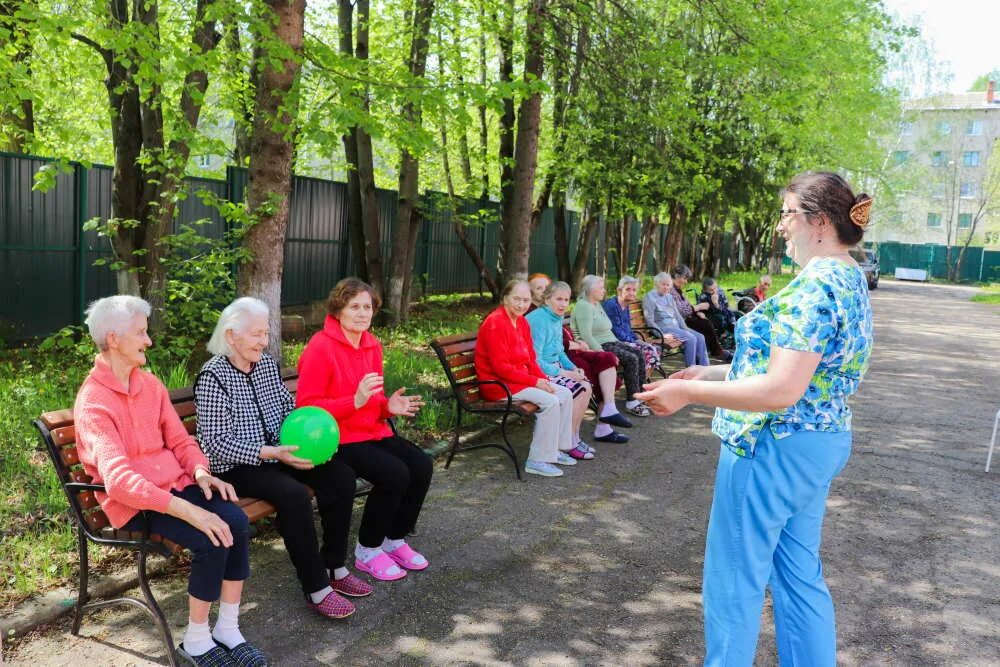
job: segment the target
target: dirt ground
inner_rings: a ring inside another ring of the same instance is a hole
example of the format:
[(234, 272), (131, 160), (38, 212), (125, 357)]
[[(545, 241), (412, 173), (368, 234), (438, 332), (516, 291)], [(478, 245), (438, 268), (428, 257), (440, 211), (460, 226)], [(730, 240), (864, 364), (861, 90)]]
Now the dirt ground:
[[(351, 619), (332, 623), (307, 611), (279, 540), (256, 539), (251, 552), (255, 570), (244, 601), (243, 630), (280, 665), (695, 665), (703, 658), (700, 588), (704, 538), (718, 444), (709, 431), (709, 411), (696, 408), (669, 419), (645, 419), (631, 430), (631, 444), (600, 446), (598, 459), (569, 468), (564, 478), (515, 481), (508, 463), (489, 450), (459, 456), (449, 471), (439, 465), (413, 544), (429, 557), (431, 568), (395, 583), (380, 583)], [(846, 665), (998, 665), (1000, 616), (1000, 456), (991, 474), (983, 471), (994, 414), (1000, 406), (1000, 308), (968, 302), (972, 289), (885, 281), (873, 295), (877, 340), (871, 371), (855, 401), (855, 452), (829, 497), (823, 553), (827, 580), (837, 604), (839, 663)], [(87, 616), (80, 637), (70, 636), (66, 620), (4, 649), (8, 665), (165, 665), (163, 648), (140, 613), (121, 609)], [(177, 634), (186, 618), (183, 578), (159, 578), (154, 586)], [(772, 622), (766, 609), (756, 664), (776, 665)]]

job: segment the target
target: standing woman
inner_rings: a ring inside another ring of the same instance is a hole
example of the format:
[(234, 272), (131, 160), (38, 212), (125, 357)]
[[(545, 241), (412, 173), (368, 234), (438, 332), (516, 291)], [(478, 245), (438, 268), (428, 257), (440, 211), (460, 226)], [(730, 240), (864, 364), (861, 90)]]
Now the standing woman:
[(547, 286), (542, 295), (542, 305), (526, 315), (530, 330), (538, 365), (553, 384), (564, 386), (573, 393), (572, 419), (573, 441), (576, 445), (566, 453), (576, 459), (592, 460), (596, 452), (580, 438), (580, 428), (592, 394), (592, 387), (583, 371), (575, 366), (566, 354), (563, 345), (562, 322), (570, 304), (571, 288), (567, 283), (559, 281)]
[[(571, 323), (575, 334), (593, 350), (602, 350), (613, 353), (619, 360), (622, 368), (626, 389), (626, 408), (631, 414), (641, 417), (648, 417), (651, 413), (648, 407), (635, 397), (636, 393), (641, 391), (647, 375), (646, 361), (643, 352), (635, 346), (617, 339), (612, 329), (612, 324), (601, 303), (607, 293), (602, 277), (594, 275), (587, 275), (582, 279), (579, 298), (571, 316)], [(614, 418), (604, 414), (602, 409), (601, 421)], [(626, 426), (618, 421), (606, 421), (611, 424)]]
[[(506, 385), (512, 398), (533, 403), (538, 406), (532, 440), (524, 472), (547, 477), (560, 477), (563, 473), (556, 465), (576, 465), (576, 460), (567, 453), (575, 447), (572, 436), (573, 394), (568, 388), (552, 383), (537, 363), (530, 327), (524, 316), (531, 302), (529, 285), (526, 281), (514, 279), (508, 282), (501, 291), (501, 304), (484, 319), (477, 336), (474, 357), (476, 371), (480, 381), (498, 381)], [(485, 400), (507, 400), (508, 394), (495, 382), (480, 385), (480, 392)]]
[[(203, 365), (194, 386), (198, 420), (198, 438), (215, 474), (233, 485), (238, 494), (262, 499), (276, 506), (279, 530), (310, 608), (328, 618), (343, 618), (355, 612), (354, 605), (340, 595), (359, 597), (372, 593), (371, 585), (350, 573), (346, 567), (346, 546), (353, 504), (356, 478), (353, 469), (334, 459), (318, 466), (295, 455), (296, 446), (281, 445), (278, 439), (281, 424), (294, 407), (294, 400), (282, 380), (277, 362), (265, 352), (269, 338), (269, 308), (262, 300), (243, 296), (224, 308), (207, 347), (214, 356)], [(314, 491), (323, 529), (323, 545), (320, 549), (314, 523), (310, 486)]]
[[(107, 518), (115, 529), (157, 534), (190, 550), (193, 556), (188, 583), (188, 625), (178, 653), (197, 665), (267, 665), (265, 654), (245, 641), (237, 623), (244, 581), (249, 577), (249, 526), (246, 515), (234, 502), (237, 497), (232, 485), (210, 474), (209, 463), (196, 442), (187, 432), (171, 402), (168, 391), (155, 376), (141, 368), (146, 362), (145, 350), (153, 344), (147, 333), (147, 320), (151, 310), (149, 304), (136, 296), (119, 295), (96, 300), (87, 310), (86, 326), (100, 351), (77, 396), (73, 410), (79, 455), (84, 471), (107, 490), (95, 494)], [(210, 631), (208, 619), (213, 601), (220, 600), (218, 620)]]
[(342, 441), (333, 460), (348, 467), (374, 486), (366, 501), (359, 531), (355, 567), (377, 579), (390, 581), (404, 578), (409, 570), (424, 570), (429, 562), (406, 543), (405, 538), (414, 529), (434, 471), (430, 457), (413, 443), (395, 434), (388, 421), (391, 416), (414, 416), (423, 404), (420, 396), (405, 396), (405, 386), (386, 397), (383, 391), (383, 356), (381, 343), (368, 331), (381, 301), (373, 288), (357, 278), (349, 277), (338, 282), (329, 295), (324, 327), (311, 338), (300, 357), (296, 406), (321, 406), (338, 420)]
[(722, 442), (706, 545), (703, 588), (707, 665), (753, 665), (765, 589), (770, 584), (774, 606), (777, 645), (781, 664), (824, 667), (836, 665), (836, 640), (833, 602), (824, 581), (819, 552), (823, 515), (830, 485), (848, 460), (851, 448), (851, 412), (846, 400), (855, 392), (868, 367), (872, 341), (872, 321), (866, 279), (847, 251), (862, 240), (872, 201), (866, 194), (855, 196), (843, 178), (830, 172), (797, 175), (785, 190), (778, 231), (786, 241), (788, 255), (802, 268), (797, 277), (785, 288), (738, 321), (736, 354), (732, 366), (690, 367), (652, 385), (643, 396), (658, 414), (670, 414), (691, 403), (718, 407), (712, 427)]
[(732, 353), (722, 348), (715, 331), (705, 312), (710, 308), (710, 303), (700, 303), (692, 306), (684, 294), (684, 289), (693, 275), (691, 269), (684, 265), (677, 265), (671, 272), (673, 283), (673, 289), (672, 296), (688, 327), (698, 332), (704, 337), (711, 355), (725, 362), (732, 361)]

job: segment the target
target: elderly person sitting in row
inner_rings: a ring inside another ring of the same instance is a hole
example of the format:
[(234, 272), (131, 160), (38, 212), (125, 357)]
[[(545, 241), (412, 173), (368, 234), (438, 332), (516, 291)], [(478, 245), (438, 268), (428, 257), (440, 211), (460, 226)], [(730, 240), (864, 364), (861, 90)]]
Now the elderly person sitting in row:
[[(593, 349), (602, 349), (615, 354), (621, 364), (627, 393), (626, 408), (631, 414), (641, 417), (647, 417), (652, 413), (642, 402), (634, 398), (635, 394), (642, 391), (642, 385), (646, 381), (647, 367), (643, 351), (636, 345), (619, 340), (613, 333), (612, 323), (601, 304), (606, 294), (604, 279), (595, 275), (587, 275), (582, 280), (580, 293), (571, 317), (571, 324), (576, 335)], [(600, 420), (624, 426), (613, 421), (606, 421), (612, 418), (602, 414)]]
[(706, 314), (709, 320), (713, 325), (717, 333), (720, 337), (723, 333), (733, 334), (737, 317), (737, 313), (730, 309), (726, 294), (714, 278), (707, 276), (702, 279), (702, 291), (697, 298), (697, 302), (710, 304)]
[[(343, 618), (355, 612), (354, 605), (340, 595), (361, 596), (371, 594), (373, 586), (350, 573), (345, 566), (347, 540), (353, 507), (356, 477), (354, 471), (336, 458), (319, 465), (295, 455), (296, 446), (279, 444), (278, 436), (282, 423), (294, 407), (294, 400), (282, 380), (277, 362), (265, 352), (269, 338), (269, 307), (258, 299), (243, 296), (224, 308), (207, 348), (215, 355), (204, 364), (194, 386), (198, 420), (198, 437), (216, 475), (233, 485), (239, 494), (266, 500), (277, 509), (277, 526), (310, 608), (327, 618)], [(317, 539), (309, 487), (313, 488), (323, 529), (322, 550)]]
[[(193, 556), (188, 585), (188, 625), (177, 653), (196, 665), (267, 665), (264, 654), (245, 640), (239, 629), (238, 616), (244, 581), (249, 577), (249, 525), (245, 513), (233, 502), (238, 499), (232, 485), (211, 475), (209, 463), (195, 440), (187, 432), (171, 402), (167, 389), (154, 375), (143, 370), (146, 349), (152, 345), (146, 329), (151, 306), (139, 297), (120, 295), (100, 299), (89, 306), (86, 321), (90, 334), (100, 351), (77, 396), (74, 411), (78, 453), (85, 472), (107, 490), (95, 495), (113, 528), (159, 535), (190, 550)], [(210, 631), (208, 619), (213, 601), (220, 600), (218, 620)]]
[(542, 296), (543, 305), (525, 316), (530, 328), (538, 365), (553, 384), (564, 386), (573, 393), (573, 412), (572, 423), (574, 447), (567, 452), (575, 459), (592, 460), (596, 452), (580, 438), (580, 428), (592, 394), (592, 388), (583, 371), (575, 366), (566, 354), (563, 343), (562, 320), (568, 310), (571, 296), (571, 288), (566, 282), (555, 282), (548, 285)]
[(714, 328), (708, 319), (706, 312), (710, 305), (704, 302), (693, 306), (687, 299), (684, 293), (684, 289), (693, 275), (691, 269), (684, 265), (679, 265), (670, 271), (673, 281), (673, 289), (672, 294), (679, 310), (684, 317), (687, 325), (704, 336), (708, 348), (711, 355), (727, 363), (732, 360), (732, 353), (727, 350), (723, 349)]
[(708, 354), (704, 335), (688, 327), (677, 306), (672, 293), (673, 284), (671, 276), (664, 271), (654, 276), (654, 289), (647, 293), (642, 302), (643, 314), (648, 325), (656, 327), (665, 335), (669, 334), (682, 341), (686, 366), (699, 365), (709, 365)]
[(480, 385), (480, 393), (485, 400), (507, 400), (508, 394), (498, 383), (505, 384), (513, 399), (531, 402), (538, 406), (532, 440), (524, 472), (545, 477), (558, 477), (564, 474), (555, 464), (575, 466), (576, 460), (567, 453), (576, 446), (572, 436), (573, 394), (571, 390), (558, 384), (553, 384), (538, 365), (530, 326), (524, 316), (531, 302), (529, 285), (525, 280), (508, 281), (501, 293), (501, 304), (485, 318), (478, 332), (474, 356), (474, 362), (478, 378), (486, 383)]
[[(634, 345), (643, 352), (647, 369), (647, 377), (650, 369), (660, 368), (661, 350), (658, 345), (645, 341), (634, 333), (631, 324), (630, 306), (637, 301), (637, 292), (639, 281), (635, 278), (627, 275), (621, 277), (619, 281), (616, 295), (604, 301), (602, 305), (612, 324), (612, 331), (618, 340)], [(681, 346), (681, 341), (663, 331), (663, 343), (672, 347)]]

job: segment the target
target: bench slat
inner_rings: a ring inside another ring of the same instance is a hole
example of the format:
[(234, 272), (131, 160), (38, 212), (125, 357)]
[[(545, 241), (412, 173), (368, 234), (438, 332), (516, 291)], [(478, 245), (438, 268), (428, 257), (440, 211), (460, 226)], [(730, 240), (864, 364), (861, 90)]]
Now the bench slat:
[(65, 447), (75, 443), (75, 427), (71, 422), (71, 424), (59, 427), (51, 431), (52, 438), (55, 444), (60, 447)]
[(74, 446), (65, 446), (60, 448), (60, 455), (62, 460), (66, 467), (72, 467), (78, 465), (80, 461), (77, 448)]

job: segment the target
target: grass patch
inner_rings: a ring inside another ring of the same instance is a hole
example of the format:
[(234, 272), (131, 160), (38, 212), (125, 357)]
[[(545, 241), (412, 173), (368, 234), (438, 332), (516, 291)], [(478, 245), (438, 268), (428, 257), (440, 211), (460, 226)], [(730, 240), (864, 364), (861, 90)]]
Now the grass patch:
[(981, 286), (982, 291), (979, 293), (971, 297), (971, 301), (979, 303), (1000, 304), (1000, 283), (992, 283)]

